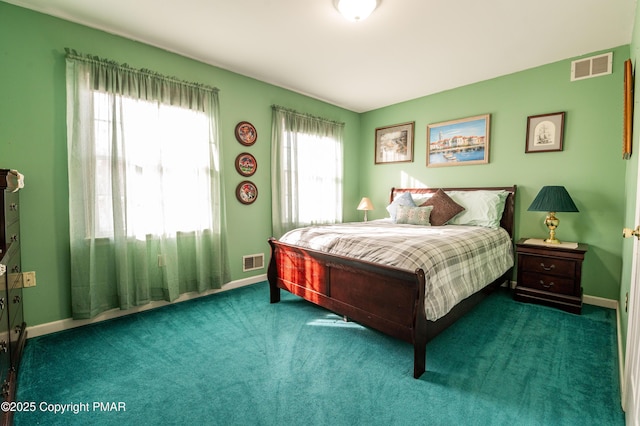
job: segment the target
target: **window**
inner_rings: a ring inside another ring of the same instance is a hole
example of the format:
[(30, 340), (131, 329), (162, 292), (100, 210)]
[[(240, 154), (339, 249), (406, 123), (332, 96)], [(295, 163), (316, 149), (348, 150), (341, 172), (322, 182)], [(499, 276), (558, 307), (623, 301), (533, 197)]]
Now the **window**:
[(180, 294), (219, 288), (230, 279), (224, 232), (224, 199), (219, 167), (218, 110), (218, 89), (199, 84), (184, 82), (145, 70), (137, 70), (92, 56), (81, 56), (67, 49), (67, 125), (72, 313), (75, 319), (90, 318), (111, 308), (126, 309), (156, 300), (174, 301)]
[[(94, 232), (97, 237), (109, 237), (114, 235), (113, 200), (114, 173), (112, 169), (114, 162), (119, 164), (116, 170), (124, 170), (127, 175), (123, 182), (123, 204), (128, 220), (127, 235), (143, 240), (148, 235), (168, 235), (175, 236), (177, 232), (199, 231), (212, 228), (210, 206), (207, 201), (210, 197), (210, 168), (208, 118), (203, 112), (126, 97), (121, 97), (115, 104), (118, 109), (113, 118), (110, 113), (110, 95), (94, 91), (95, 141), (96, 165), (96, 188), (95, 207), (97, 214)], [(122, 145), (112, 146), (114, 129), (121, 133)]]
[(295, 112), (274, 106), (273, 135), (273, 161), (272, 168), (273, 182), (272, 186), (273, 198), (273, 222), (274, 234), (278, 236), (291, 229), (302, 226), (317, 224), (335, 223), (342, 221), (342, 195), (343, 161), (342, 136), (343, 124)]
[(298, 182), (290, 187), (297, 188), (297, 194), (293, 194), (294, 189), (290, 189), (288, 200), (297, 199), (298, 221), (301, 225), (319, 223), (334, 222), (341, 219), (342, 203), (342, 162), (336, 159), (336, 154), (340, 152), (338, 141), (330, 137), (300, 133), (294, 138), (285, 138), (284, 151), (296, 156), (282, 166), (291, 181), (295, 180)]

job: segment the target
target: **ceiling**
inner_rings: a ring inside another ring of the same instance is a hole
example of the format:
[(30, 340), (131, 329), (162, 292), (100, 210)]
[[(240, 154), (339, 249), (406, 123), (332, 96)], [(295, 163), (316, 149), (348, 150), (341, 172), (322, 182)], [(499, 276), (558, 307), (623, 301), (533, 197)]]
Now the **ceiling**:
[(361, 22), (349, 22), (338, 13), (330, 0), (4, 0), (10, 3), (136, 40), (358, 112), (363, 112), (553, 62), (631, 43), (636, 0), (443, 0), (384, 0), (369, 18)]

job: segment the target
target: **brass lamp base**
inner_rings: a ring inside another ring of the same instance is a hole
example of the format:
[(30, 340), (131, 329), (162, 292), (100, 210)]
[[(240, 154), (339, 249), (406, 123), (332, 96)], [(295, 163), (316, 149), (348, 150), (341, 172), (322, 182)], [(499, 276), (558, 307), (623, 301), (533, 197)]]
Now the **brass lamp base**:
[(555, 231), (559, 224), (559, 219), (555, 217), (555, 212), (549, 212), (549, 213), (545, 220), (544, 219), (544, 224), (549, 228), (550, 232), (549, 238), (544, 240), (545, 243), (554, 244), (559, 244), (560, 242), (555, 236), (556, 232)]

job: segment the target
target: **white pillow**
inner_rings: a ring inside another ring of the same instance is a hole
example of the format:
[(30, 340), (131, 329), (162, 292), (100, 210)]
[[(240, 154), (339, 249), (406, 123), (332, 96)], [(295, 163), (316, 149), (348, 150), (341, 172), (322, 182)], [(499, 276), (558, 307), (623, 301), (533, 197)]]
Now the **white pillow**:
[(500, 221), (504, 210), (506, 199), (509, 193), (503, 190), (495, 191), (475, 190), (477, 191), (446, 191), (446, 194), (450, 196), (454, 201), (466, 209), (448, 221), (448, 224), (459, 225), (469, 225), (496, 228), (500, 227)]
[(410, 193), (404, 192), (395, 198), (392, 203), (388, 205), (386, 209), (390, 214), (392, 221), (395, 222), (396, 220), (396, 212), (397, 206), (401, 205), (405, 206), (414, 207), (416, 206), (414, 202)]
[(416, 206), (420, 206), (423, 203), (430, 199), (433, 195), (434, 194), (411, 194), (412, 198), (413, 201)]

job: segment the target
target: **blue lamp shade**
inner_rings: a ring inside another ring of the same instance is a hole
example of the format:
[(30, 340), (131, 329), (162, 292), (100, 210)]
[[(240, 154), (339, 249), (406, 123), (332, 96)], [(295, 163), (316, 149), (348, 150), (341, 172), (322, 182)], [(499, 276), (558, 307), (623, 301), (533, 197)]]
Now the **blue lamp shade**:
[(562, 186), (544, 186), (537, 195), (527, 210), (530, 211), (559, 212), (579, 212), (579, 211), (566, 189)]

